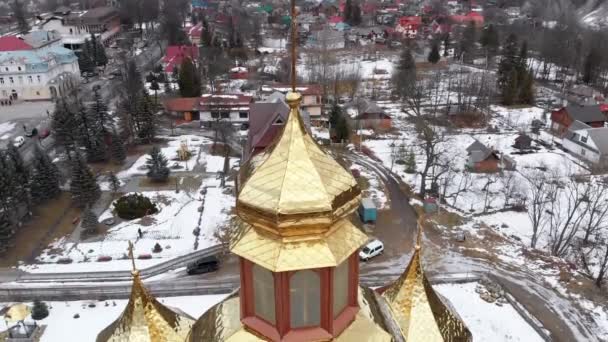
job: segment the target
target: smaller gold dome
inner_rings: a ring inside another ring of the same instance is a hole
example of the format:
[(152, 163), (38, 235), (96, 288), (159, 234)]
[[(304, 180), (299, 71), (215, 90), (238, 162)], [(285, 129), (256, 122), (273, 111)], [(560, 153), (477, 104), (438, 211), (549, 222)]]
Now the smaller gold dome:
[(291, 92), (285, 96), (291, 110), (283, 131), (264, 162), (255, 169), (250, 177), (244, 184), (239, 194), (236, 207), (237, 213), (245, 222), (279, 236), (295, 236), (324, 233), (335, 222), (356, 210), (359, 203), (360, 189), (352, 175), (322, 150), (306, 130), (299, 113), (299, 108), (302, 97), (299, 93)]

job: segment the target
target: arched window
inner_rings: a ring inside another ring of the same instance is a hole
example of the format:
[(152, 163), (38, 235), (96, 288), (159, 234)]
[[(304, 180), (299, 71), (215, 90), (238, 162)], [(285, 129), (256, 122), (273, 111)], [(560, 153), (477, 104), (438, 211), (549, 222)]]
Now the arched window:
[(314, 326), (320, 325), (320, 304), (321, 300), (320, 277), (316, 272), (309, 270), (297, 271), (290, 279), (290, 324), (292, 328), (296, 328)]
[(254, 264), (252, 268), (253, 282), (254, 307), (255, 315), (265, 320), (270, 323), (274, 324), (276, 323), (275, 312), (275, 301), (274, 278), (272, 272), (258, 265)]
[(349, 279), (348, 275), (349, 271), (349, 260), (347, 259), (335, 268), (333, 272), (333, 314), (335, 318), (345, 309), (348, 303), (349, 283)]

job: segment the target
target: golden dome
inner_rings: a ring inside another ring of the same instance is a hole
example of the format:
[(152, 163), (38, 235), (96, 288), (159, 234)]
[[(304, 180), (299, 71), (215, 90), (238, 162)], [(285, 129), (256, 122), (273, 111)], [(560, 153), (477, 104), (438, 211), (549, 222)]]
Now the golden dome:
[(129, 240), (129, 255), (131, 259), (133, 268), (133, 283), (129, 301), (125, 309), (118, 318), (98, 334), (96, 341), (101, 342), (109, 341), (114, 342), (181, 342), (185, 340), (194, 322), (193, 318), (184, 313), (174, 311), (157, 301), (146, 289), (141, 281), (139, 271), (136, 270), (133, 251), (133, 244)]
[(420, 258), (420, 237), (410, 262), (401, 276), (383, 292), (382, 296), (389, 305), (391, 311), (405, 341), (448, 342), (463, 342), (472, 340), (471, 333), (460, 319), (442, 300), (439, 295), (435, 292), (423, 271)]
[(246, 222), (279, 236), (293, 236), (325, 233), (333, 223), (353, 212), (359, 204), (360, 190), (353, 176), (323, 151), (305, 129), (299, 113), (301, 94), (291, 92), (285, 96), (291, 110), (281, 135), (273, 146), (268, 156), (244, 184), (239, 194), (236, 207), (238, 215)]

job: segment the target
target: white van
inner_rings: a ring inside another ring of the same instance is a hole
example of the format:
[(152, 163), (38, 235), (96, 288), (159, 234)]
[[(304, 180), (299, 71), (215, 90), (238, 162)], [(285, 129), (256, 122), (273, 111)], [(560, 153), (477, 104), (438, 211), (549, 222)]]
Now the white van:
[(384, 246), (382, 242), (378, 240), (373, 240), (369, 242), (359, 251), (359, 256), (362, 261), (366, 261), (378, 255), (382, 254), (384, 250)]
[(13, 145), (18, 148), (22, 146), (25, 142), (25, 138), (23, 136), (19, 136), (15, 138), (14, 141)]

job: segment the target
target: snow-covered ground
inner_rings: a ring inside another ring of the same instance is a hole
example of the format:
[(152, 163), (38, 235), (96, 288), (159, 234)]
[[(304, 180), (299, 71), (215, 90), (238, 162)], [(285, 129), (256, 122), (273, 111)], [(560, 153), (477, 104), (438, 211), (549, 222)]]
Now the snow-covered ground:
[[(183, 135), (177, 138), (169, 138), (168, 147), (161, 147), (161, 151), (168, 160), (168, 164), (172, 172), (189, 171), (198, 162), (201, 155), (201, 145), (210, 144), (212, 141), (204, 137), (192, 135)], [(144, 154), (128, 169), (120, 172), (117, 176), (121, 179), (125, 179), (135, 175), (144, 175), (147, 173), (146, 162), (149, 157), (149, 154)], [(184, 161), (179, 161), (178, 152), (183, 144), (185, 145), (187, 150), (191, 152), (191, 159)]]
[(438, 292), (449, 300), (472, 333), (473, 337), (473, 341), (536, 342), (541, 342), (545, 340), (528, 324), (510, 304), (505, 304), (501, 306), (483, 301), (475, 291), (477, 283), (465, 283), (463, 284), (445, 284), (435, 285), (434, 287)]
[(5, 140), (10, 138), (10, 135), (7, 133), (9, 133), (14, 129), (16, 124), (12, 122), (6, 122), (4, 123), (0, 123), (0, 140)]
[[(98, 333), (116, 319), (122, 312), (129, 300), (108, 300), (106, 301), (86, 301), (52, 302), (46, 303), (50, 306), (49, 316), (37, 323), (48, 326), (41, 338), (40, 342), (77, 341), (84, 342), (95, 341)], [(158, 300), (165, 305), (173, 308), (177, 308), (196, 319), (214, 305), (224, 299), (227, 295), (207, 295), (205, 296), (190, 296), (159, 298)], [(5, 321), (0, 320), (0, 331), (5, 331), (7, 327)], [(96, 307), (88, 307), (92, 302)], [(79, 314), (80, 318), (74, 318), (75, 314)]]
[[(98, 241), (74, 243), (64, 238), (51, 243), (38, 258), (39, 264), (20, 266), (30, 272), (66, 272), (127, 270), (131, 268), (127, 255), (127, 240), (134, 241), (136, 256), (148, 254), (153, 258), (146, 260), (138, 260), (138, 267), (143, 268), (195, 251), (195, 237), (193, 231), (198, 225), (200, 213), (198, 209), (201, 205), (199, 189), (194, 192), (181, 191), (177, 194), (173, 191), (147, 191), (142, 193), (158, 205), (159, 212), (141, 219), (121, 222), (114, 226)], [(228, 223), (235, 200), (231, 190), (217, 187), (217, 179), (203, 181), (201, 188), (205, 187), (208, 191), (204, 197), (204, 208), (200, 222), (201, 231), (197, 247), (199, 249), (210, 247), (217, 243), (213, 233)], [(100, 217), (100, 221), (113, 216), (111, 205)], [(70, 258), (73, 262), (69, 264), (56, 264), (60, 258)], [(160, 253), (152, 253), (153, 247), (158, 242), (163, 249)], [(112, 261), (98, 262), (98, 257), (112, 257)], [(138, 238), (139, 228), (143, 233), (143, 238)]]

